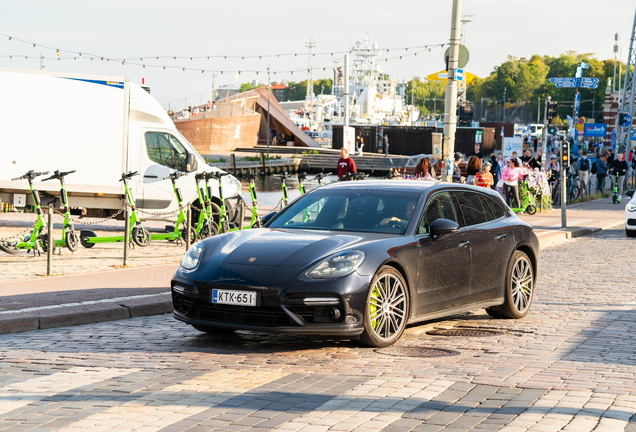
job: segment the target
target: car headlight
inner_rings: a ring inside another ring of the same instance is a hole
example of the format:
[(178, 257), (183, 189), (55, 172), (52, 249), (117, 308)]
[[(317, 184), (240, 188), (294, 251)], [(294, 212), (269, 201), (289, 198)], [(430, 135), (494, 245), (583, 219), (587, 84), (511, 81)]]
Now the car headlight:
[(228, 185), (235, 190), (238, 194), (242, 194), (242, 185), (234, 176), (230, 175), (224, 177), (228, 180), (227, 181)]
[(627, 210), (630, 212), (635, 212), (636, 210), (636, 203), (630, 202), (627, 206)]
[(200, 258), (203, 251), (203, 245), (200, 243), (196, 243), (195, 245), (191, 246), (181, 262), (181, 266), (187, 270), (191, 270), (197, 267), (199, 263)]
[(331, 256), (323, 260), (306, 273), (308, 277), (316, 279), (340, 277), (348, 275), (357, 269), (361, 265), (365, 258), (365, 254), (361, 251), (354, 250), (339, 253)]

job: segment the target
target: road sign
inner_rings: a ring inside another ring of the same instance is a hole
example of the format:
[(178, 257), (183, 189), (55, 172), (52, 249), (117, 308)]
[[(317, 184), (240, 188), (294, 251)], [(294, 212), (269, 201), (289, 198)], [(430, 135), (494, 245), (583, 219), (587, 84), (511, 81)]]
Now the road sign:
[[(467, 64), (470, 58), (468, 49), (463, 45), (459, 45), (458, 54), (458, 67), (460, 68), (464, 68)], [(450, 52), (450, 46), (446, 51), (444, 55), (444, 58), (447, 63)]]
[(585, 78), (580, 78), (581, 83), (590, 83), (599, 84), (600, 80), (601, 79), (597, 78), (583, 77)]
[(550, 79), (549, 77), (549, 82), (554, 83), (564, 83), (566, 82), (576, 84), (577, 79), (573, 77), (551, 77)]
[(632, 123), (633, 119), (631, 115), (627, 113), (624, 113), (623, 121), (620, 125), (621, 127), (626, 128), (630, 127)]
[(581, 94), (579, 93), (576, 94), (575, 103), (575, 110), (578, 114), (578, 112), (580, 108), (581, 98)]
[(463, 69), (457, 68), (456, 70), (455, 68), (454, 79), (458, 81), (463, 81), (463, 77), (464, 73)]
[(573, 88), (577, 87), (576, 82), (556, 82), (555, 85), (555, 87), (560, 88)]
[(582, 83), (577, 87), (592, 89), (596, 89), (598, 88), (598, 84), (592, 83)]

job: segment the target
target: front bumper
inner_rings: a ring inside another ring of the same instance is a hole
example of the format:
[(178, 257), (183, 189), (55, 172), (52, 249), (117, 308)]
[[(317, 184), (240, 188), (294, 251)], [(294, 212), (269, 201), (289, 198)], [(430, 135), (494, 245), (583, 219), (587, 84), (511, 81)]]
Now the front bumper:
[[(289, 283), (285, 287), (275, 283), (264, 286), (210, 283), (183, 277), (185, 272), (178, 270), (171, 283), (174, 312), (174, 316), (177, 320), (193, 325), (249, 330), (264, 332), (311, 335), (356, 336), (364, 331), (363, 317), (370, 279), (356, 273), (336, 280), (304, 281), (299, 278), (288, 278)], [(211, 289), (253, 291), (257, 293), (257, 306), (239, 306), (211, 303), (210, 298)], [(285, 270), (277, 269), (278, 273)]]

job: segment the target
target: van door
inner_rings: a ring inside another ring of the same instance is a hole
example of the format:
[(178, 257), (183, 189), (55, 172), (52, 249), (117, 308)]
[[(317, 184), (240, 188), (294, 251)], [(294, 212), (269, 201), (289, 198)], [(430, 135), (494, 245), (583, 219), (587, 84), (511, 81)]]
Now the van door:
[(170, 180), (164, 180), (173, 171), (186, 172), (187, 151), (177, 138), (168, 132), (158, 131), (145, 131), (143, 135), (143, 142), (146, 144), (141, 146), (141, 167), (140, 174), (144, 187), (144, 200), (138, 204), (139, 207), (149, 209), (166, 209), (173, 204), (176, 209), (176, 202), (172, 185)]

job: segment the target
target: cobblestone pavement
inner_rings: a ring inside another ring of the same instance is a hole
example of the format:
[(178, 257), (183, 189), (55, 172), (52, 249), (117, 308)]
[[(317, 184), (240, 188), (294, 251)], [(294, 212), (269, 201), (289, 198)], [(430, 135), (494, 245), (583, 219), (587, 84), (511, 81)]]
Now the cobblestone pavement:
[[(125, 431), (295, 430), (420, 431), (526, 431), (636, 431), (636, 294), (633, 289), (636, 277), (634, 243), (620, 230), (606, 231), (551, 247), (541, 253), (542, 274), (530, 314), (522, 320), (495, 320), (481, 311), (409, 327), (396, 347), (376, 350), (363, 347), (356, 341), (238, 332), (232, 336), (202, 334), (168, 316), (147, 317), (106, 323), (0, 336), (0, 430)], [(426, 334), (433, 329), (477, 329), (482, 337), (454, 337)], [(413, 357), (426, 348), (453, 350), (460, 355), (445, 357)]]

